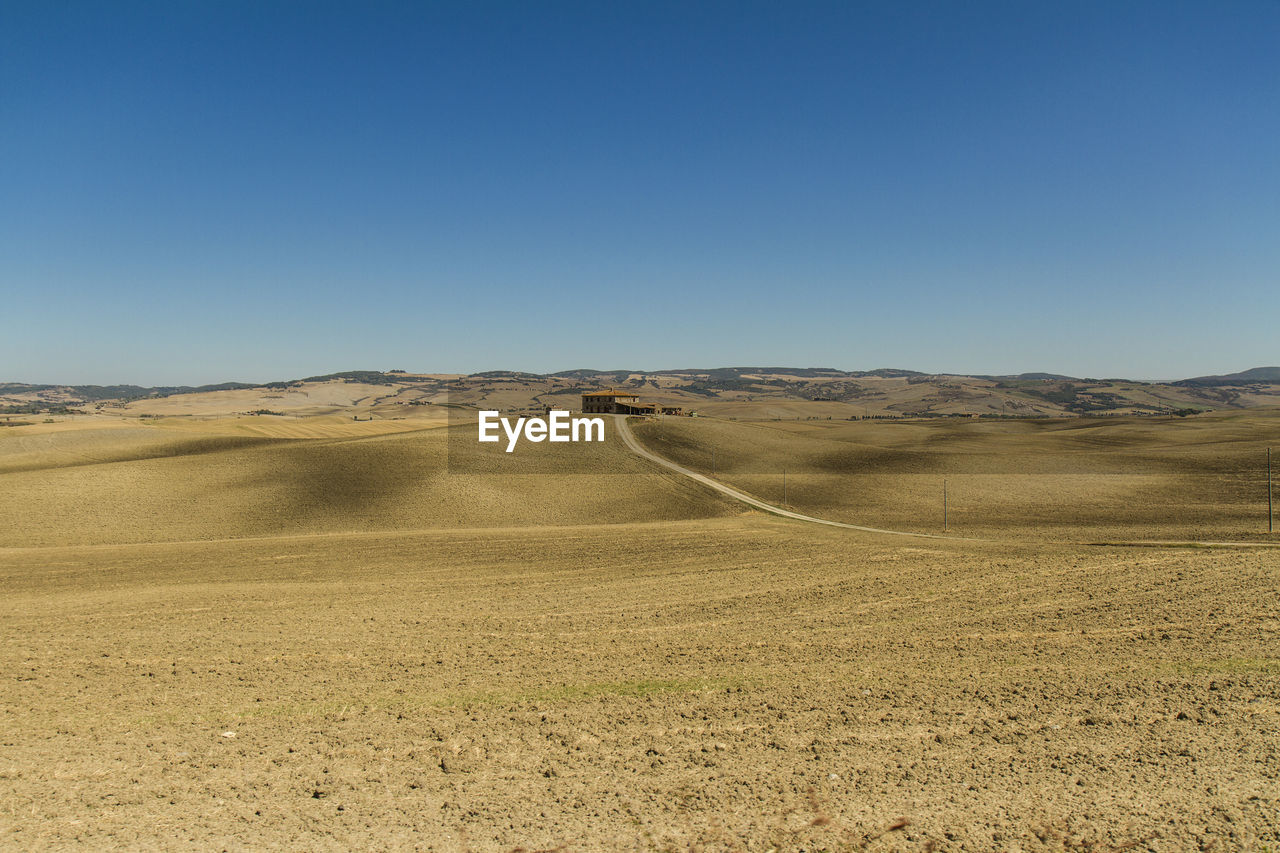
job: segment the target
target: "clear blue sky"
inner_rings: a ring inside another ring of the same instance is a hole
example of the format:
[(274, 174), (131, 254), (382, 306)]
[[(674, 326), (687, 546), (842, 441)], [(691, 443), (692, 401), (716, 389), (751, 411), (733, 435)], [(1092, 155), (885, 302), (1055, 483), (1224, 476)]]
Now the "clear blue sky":
[(1079, 375), (1172, 378), (1280, 363), (1280, 2), (1063, 2), (607, 3), (13, 2), (0, 4), (0, 380), (157, 384), (280, 379), (344, 369), (475, 370), (782, 365), (993, 373), (1045, 370)]

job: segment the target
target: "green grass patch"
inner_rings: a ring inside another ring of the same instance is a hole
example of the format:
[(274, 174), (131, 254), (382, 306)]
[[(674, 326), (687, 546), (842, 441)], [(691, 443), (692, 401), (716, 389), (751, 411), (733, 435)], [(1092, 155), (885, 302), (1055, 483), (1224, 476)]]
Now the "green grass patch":
[[(744, 677), (718, 678), (645, 679), (556, 685), (531, 689), (504, 689), (446, 692), (424, 695), (389, 693), (374, 695), (363, 693), (340, 697), (326, 696), (308, 700), (256, 703), (238, 708), (204, 709), (193, 715), (196, 720), (217, 727), (257, 719), (336, 717), (373, 712), (391, 712), (412, 713), (427, 709), (461, 709), (483, 706), (496, 707), (572, 703), (607, 697), (638, 698), (659, 695), (742, 689), (755, 683)], [(149, 725), (178, 723), (193, 716), (179, 710), (147, 715), (136, 722)]]
[(434, 707), (466, 707), (474, 705), (513, 705), (580, 701), (602, 697), (640, 697), (670, 693), (687, 693), (729, 689), (745, 686), (746, 682), (741, 679), (653, 679), (561, 685), (525, 691), (486, 691), (450, 694), (435, 698), (425, 704)]

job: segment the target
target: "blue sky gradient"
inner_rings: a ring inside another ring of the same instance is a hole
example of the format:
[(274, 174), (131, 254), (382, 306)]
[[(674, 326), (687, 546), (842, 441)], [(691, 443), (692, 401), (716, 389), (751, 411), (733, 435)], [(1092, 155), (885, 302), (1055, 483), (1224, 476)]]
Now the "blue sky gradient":
[(1280, 362), (1280, 3), (437, 3), (28, 3), (0, 5), (0, 380), (160, 384), (268, 380), (359, 368), (469, 372), (489, 369), (654, 368), (758, 364), (988, 373), (1042, 370), (1094, 377), (1179, 378)]

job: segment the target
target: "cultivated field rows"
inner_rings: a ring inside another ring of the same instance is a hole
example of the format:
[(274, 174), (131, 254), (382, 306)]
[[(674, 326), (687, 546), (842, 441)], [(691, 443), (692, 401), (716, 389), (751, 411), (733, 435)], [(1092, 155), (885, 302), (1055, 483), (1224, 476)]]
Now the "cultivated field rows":
[[(524, 456), (448, 439), (456, 428), (306, 440), (152, 428), (32, 431), (0, 438), (0, 746), (0, 847), (301, 848), (777, 850), (1275, 849), (1280, 843), (1280, 549), (1258, 548), (1254, 498), (1200, 504), (1184, 531), (1242, 540), (1237, 548), (1096, 546), (1080, 541), (1101, 530), (1129, 542), (1179, 531), (1154, 523), (1140, 495), (1186, 477), (1234, 478), (1274, 425), (1225, 421), (1214, 431), (1059, 435), (1051, 428), (1024, 439), (959, 432), (861, 433), (686, 420), (636, 426), (647, 445), (694, 466), (716, 446), (725, 478), (767, 499), (774, 461), (796, 470), (789, 501), (825, 513), (932, 526), (909, 509), (927, 503), (938, 471), (957, 482), (956, 526), (984, 541), (918, 540), (826, 528), (752, 512), (617, 445), (535, 446)], [(1018, 483), (1079, 479), (1079, 490), (994, 500)], [(1051, 507), (1063, 519), (1053, 539), (1027, 532), (1018, 513)], [(856, 474), (818, 465), (858, 456), (881, 459), (881, 469)], [(983, 516), (962, 502), (986, 481)], [(847, 500), (851, 480), (876, 500)], [(1019, 474), (1018, 455), (1048, 468)]]

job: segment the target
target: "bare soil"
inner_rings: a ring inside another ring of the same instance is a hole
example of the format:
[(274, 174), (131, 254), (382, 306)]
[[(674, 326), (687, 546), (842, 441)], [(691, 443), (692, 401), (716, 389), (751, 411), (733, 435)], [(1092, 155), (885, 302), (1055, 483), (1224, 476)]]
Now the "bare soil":
[[(443, 428), (392, 435), (284, 440), (263, 437), (172, 447), (154, 437), (85, 435), (66, 429), (53, 445), (0, 446), (0, 682), (0, 848), (518, 850), (1274, 850), (1280, 848), (1280, 550), (1257, 547), (1098, 547), (1080, 541), (1099, 517), (1083, 510), (1059, 542), (1027, 535), (1017, 518), (985, 517), (986, 541), (914, 540), (831, 529), (749, 512), (609, 445), (590, 448), (601, 474), (525, 474), (507, 457), (449, 461)], [(1092, 456), (1075, 457), (1068, 437), (1027, 438), (1021, 452), (1066, 477), (1180, 477), (1248, 456), (1276, 423), (1226, 421), (1210, 435), (1094, 433)], [(991, 468), (972, 477), (1025, 477), (1001, 450), (1017, 441), (920, 431), (881, 459)], [(813, 463), (838, 440), (770, 430), (781, 458), (831, 478)], [(1136, 539), (1164, 530), (1120, 494), (1098, 527)], [(1196, 516), (1199, 529), (1246, 538), (1244, 502), (1225, 497)], [(682, 420), (644, 440), (691, 458), (710, 442), (692, 430), (717, 428)], [(922, 477), (889, 467), (865, 476)]]

